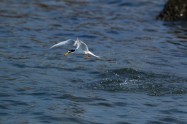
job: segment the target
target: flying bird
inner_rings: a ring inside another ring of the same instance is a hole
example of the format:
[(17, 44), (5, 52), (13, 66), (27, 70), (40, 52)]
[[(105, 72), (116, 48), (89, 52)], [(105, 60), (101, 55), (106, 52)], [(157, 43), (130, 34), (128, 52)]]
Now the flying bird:
[(69, 39), (65, 41), (63, 41), (53, 45), (54, 46), (49, 47), (52, 48), (61, 46), (65, 46), (69, 44), (70, 44), (75, 47), (74, 49), (70, 49), (63, 55), (66, 56), (67, 56), (72, 53), (79, 54), (85, 54), (87, 59), (89, 59), (91, 55), (92, 56), (93, 56), (97, 58), (97, 59), (101, 59), (101, 58), (90, 51), (89, 50), (88, 46), (86, 45), (87, 44), (77, 38), (78, 39), (74, 40)]

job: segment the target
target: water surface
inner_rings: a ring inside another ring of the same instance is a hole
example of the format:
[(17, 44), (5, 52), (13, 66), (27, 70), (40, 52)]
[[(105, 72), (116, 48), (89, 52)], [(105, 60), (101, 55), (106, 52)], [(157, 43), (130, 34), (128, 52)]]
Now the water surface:
[[(69, 124), (132, 124), (136, 123), (143, 124), (164, 124), (168, 123), (183, 124), (187, 123), (187, 111), (186, 107), (187, 99), (187, 41), (187, 26), (185, 22), (178, 22), (172, 23), (157, 21), (155, 17), (163, 7), (166, 1), (160, 0), (155, 1), (143, 0), (106, 0), (102, 1), (96, 0), (83, 0), (79, 1), (65, 0), (40, 0), (27, 1), (23, 0), (18, 1), (10, 0), (1, 0), (0, 3), (0, 105), (0, 123), (6, 124), (15, 123), (28, 123), (43, 124), (47, 123), (58, 124), (64, 123)], [(86, 42), (90, 48), (95, 54), (107, 59), (116, 60), (111, 62), (97, 60), (93, 58), (87, 60), (84, 55), (71, 55), (65, 58), (63, 55), (66, 50), (61, 48), (53, 49), (48, 48), (59, 41), (70, 39), (76, 39), (77, 37)]]

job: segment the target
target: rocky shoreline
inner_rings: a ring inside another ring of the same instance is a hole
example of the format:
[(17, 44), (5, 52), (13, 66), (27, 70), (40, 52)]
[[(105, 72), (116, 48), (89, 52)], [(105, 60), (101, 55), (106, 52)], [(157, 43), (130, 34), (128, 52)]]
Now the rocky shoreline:
[(158, 15), (156, 18), (156, 19), (166, 21), (176, 21), (187, 20), (187, 0), (168, 0), (168, 1), (165, 5), (163, 9)]

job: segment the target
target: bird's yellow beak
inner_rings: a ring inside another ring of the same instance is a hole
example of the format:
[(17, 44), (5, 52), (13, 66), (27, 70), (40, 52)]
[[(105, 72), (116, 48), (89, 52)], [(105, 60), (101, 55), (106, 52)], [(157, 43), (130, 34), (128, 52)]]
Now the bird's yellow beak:
[(67, 52), (63, 55), (66, 56), (67, 56), (71, 53), (69, 52)]

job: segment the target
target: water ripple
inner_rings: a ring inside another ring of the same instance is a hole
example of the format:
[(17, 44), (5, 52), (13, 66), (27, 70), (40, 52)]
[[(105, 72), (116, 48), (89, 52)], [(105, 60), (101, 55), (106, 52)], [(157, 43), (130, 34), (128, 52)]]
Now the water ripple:
[[(1, 0), (0, 3), (0, 71), (0, 123), (17, 123), (21, 124), (32, 123), (52, 123), (59, 124), (63, 123), (74, 124), (114, 124), (155, 123), (161, 124), (166, 123), (187, 123), (186, 116), (187, 112), (186, 105), (187, 85), (186, 70), (187, 54), (186, 30), (186, 22), (165, 23), (155, 20), (155, 16), (163, 8), (164, 0), (149, 1), (151, 0), (93, 0), (44, 0), (40, 1), (36, 0), (29, 1)], [(56, 49), (48, 49), (55, 43), (68, 39), (76, 39), (77, 37), (86, 42), (91, 50), (97, 55), (110, 60), (116, 60), (112, 62), (96, 60), (92, 58), (86, 61), (85, 56), (81, 56), (71, 55), (65, 58), (63, 55), (67, 50), (62, 48)]]
[(186, 94), (187, 92), (186, 87), (187, 89), (187, 79), (178, 77), (171, 75), (165, 75), (159, 74), (149, 73), (138, 71), (132, 69), (126, 68), (122, 69), (112, 70), (110, 70), (104, 73), (101, 73), (99, 76), (101, 80), (100, 81), (96, 81), (96, 83), (90, 84), (92, 88), (96, 89), (100, 89), (112, 91), (116, 91), (135, 92), (147, 92), (147, 94), (155, 96), (162, 95), (181, 94)]

